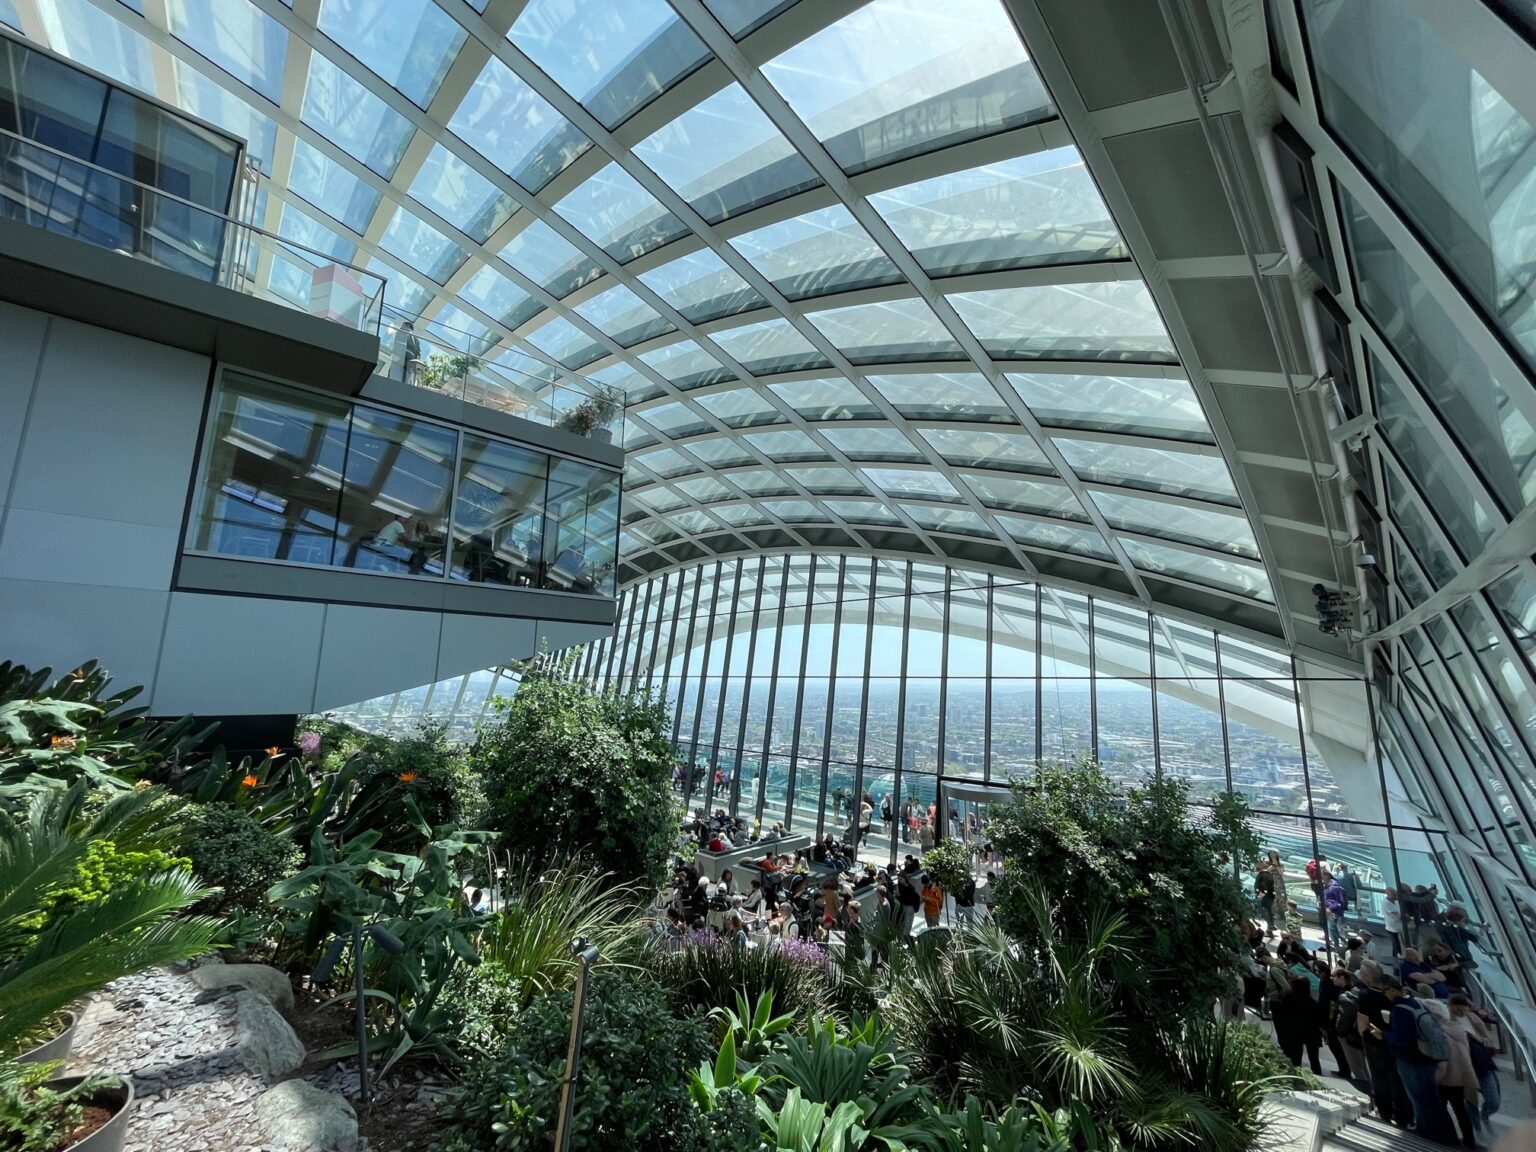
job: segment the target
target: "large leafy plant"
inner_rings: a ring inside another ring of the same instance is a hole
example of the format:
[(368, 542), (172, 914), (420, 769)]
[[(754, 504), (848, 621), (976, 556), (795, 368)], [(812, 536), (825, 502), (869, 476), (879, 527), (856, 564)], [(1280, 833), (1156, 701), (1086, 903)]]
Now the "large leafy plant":
[(661, 878), (676, 837), (678, 814), (669, 784), (675, 753), (668, 737), (672, 722), (663, 703), (655, 699), (598, 692), (585, 682), (563, 680), (536, 666), (527, 671), (513, 700), (500, 702), (500, 719), (481, 730), (469, 756), (487, 791), (487, 823), (501, 835), (500, 845), (541, 869), (578, 858), (621, 883), (656, 884)]
[(1106, 910), (1120, 918), (1124, 947), (1138, 962), (1118, 972), (1117, 995), (1129, 1018), (1154, 1029), (1177, 1029), (1186, 1017), (1207, 1012), (1214, 1001), (1228, 994), (1240, 944), (1239, 925), (1249, 906), (1232, 867), (1258, 851), (1242, 800), (1230, 797), (1199, 818), (1190, 808), (1186, 783), (1173, 777), (1156, 777), (1128, 790), (1116, 786), (1096, 763), (1042, 765), (1035, 777), (1014, 783), (1011, 803), (994, 807), (988, 827), (995, 847), (1006, 858), (995, 907), (998, 920), (1030, 953), (1048, 945), (1029, 903), (1039, 893), (1070, 936), (1083, 937), (1093, 916)]

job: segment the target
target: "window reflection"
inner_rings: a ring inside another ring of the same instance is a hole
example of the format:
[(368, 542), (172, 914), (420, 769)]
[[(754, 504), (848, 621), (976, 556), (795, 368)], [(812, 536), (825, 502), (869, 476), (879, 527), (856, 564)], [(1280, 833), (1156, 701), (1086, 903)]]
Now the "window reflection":
[(443, 575), (447, 516), (456, 437), (451, 431), (383, 410), (359, 407), (354, 408), (341, 503), (341, 518), (351, 529), (339, 534), (333, 564), (365, 570), (416, 575)]
[(530, 450), (466, 435), (460, 467), (454, 513), (455, 558), (454, 577), (467, 581), (520, 586), (538, 586), (543, 550), (543, 513), (549, 458)]

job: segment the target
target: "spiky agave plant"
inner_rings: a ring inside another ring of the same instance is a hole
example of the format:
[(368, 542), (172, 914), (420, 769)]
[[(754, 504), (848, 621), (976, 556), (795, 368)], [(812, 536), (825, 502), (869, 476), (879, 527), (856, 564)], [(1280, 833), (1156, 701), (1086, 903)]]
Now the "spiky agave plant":
[(164, 794), (155, 788), (117, 794), (92, 816), (84, 813), (86, 787), (83, 781), (67, 788), (58, 786), (36, 793), (22, 818), (0, 812), (0, 1052), (12, 1049), (23, 1035), (63, 1007), (121, 977), (207, 952), (216, 942), (224, 925), (215, 918), (184, 915), (189, 908), (214, 893), (183, 868), (122, 881), (100, 900), (57, 906), (39, 926), (38, 912), (48, 896), (77, 882), (77, 868), (94, 840), (109, 839), (123, 849), (165, 848), (174, 834), (166, 819)]

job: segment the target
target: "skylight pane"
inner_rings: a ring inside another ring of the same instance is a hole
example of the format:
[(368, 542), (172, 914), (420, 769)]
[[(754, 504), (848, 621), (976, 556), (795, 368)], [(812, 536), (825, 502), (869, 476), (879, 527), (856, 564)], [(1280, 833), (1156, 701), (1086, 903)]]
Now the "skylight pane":
[(1012, 24), (998, 0), (955, 0), (939, 5), (924, 0), (874, 0), (763, 65), (762, 72), (845, 170), (855, 171), (1052, 116), (1052, 106)]
[(320, 53), (312, 52), (301, 111), (302, 121), (385, 179), (391, 178), (414, 132), (411, 123)]
[(490, 266), (482, 266), (459, 291), (460, 296), (509, 328), (516, 328), (542, 310), (542, 305), (527, 293)]
[(807, 317), (848, 360), (855, 364), (927, 360), (961, 359), (959, 346), (925, 302), (916, 298), (840, 308), (808, 313)]
[(501, 254), (508, 264), (558, 298), (562, 298), (576, 288), (600, 275), (601, 271), (590, 259), (541, 220), (533, 220), (505, 245)]
[(664, 299), (689, 321), (696, 324), (765, 306), (765, 301), (714, 250), (705, 248), (638, 275), (639, 279)]
[[(149, 42), (140, 34), (87, 0), (54, 0), (53, 4), (39, 6), (37, 12), (50, 46), (73, 60), (131, 87), (148, 92), (156, 91), (154, 68)], [(19, 16), (12, 25), (20, 30)]]
[(744, 492), (753, 496), (760, 496), (794, 491), (792, 486), (788, 484), (780, 474), (765, 468), (754, 468), (730, 473), (725, 477)]
[(901, 282), (901, 274), (841, 203), (735, 237), (730, 243), (790, 300), (811, 298), (848, 290)]
[(333, 161), (302, 139), (296, 139), (288, 186), (295, 193), (345, 226), (359, 233), (363, 231), (379, 202), (381, 194), (343, 166)]
[(288, 35), (280, 24), (249, 3), (208, 4), (205, 0), (168, 0), (166, 11), (171, 32), (178, 39), (275, 104), (280, 101)]
[(1114, 281), (1001, 289), (949, 295), (949, 300), (989, 354), (1004, 359), (1067, 359), (1122, 360), (1174, 363), (1178, 359), (1149, 292), (1140, 281)]
[(1047, 524), (1003, 513), (996, 518), (1012, 539), (1026, 546), (1110, 560), (1113, 554), (1104, 538), (1095, 529), (1056, 523)]
[(867, 524), (896, 526), (902, 523), (899, 517), (889, 506), (874, 500), (843, 500), (832, 499), (823, 501), (829, 512), (851, 524)]
[(557, 316), (527, 334), (528, 341), (557, 360), (567, 368), (578, 368), (601, 357), (605, 351), (590, 335), (564, 317)]
[(718, 480), (709, 476), (702, 476), (677, 482), (674, 486), (686, 495), (702, 502), (711, 502), (720, 500), (735, 499), (737, 494)]
[(748, 371), (758, 375), (822, 367), (827, 365), (827, 359), (782, 317), (737, 328), (711, 333), (711, 339), (728, 355), (732, 357)]
[(1127, 254), (1116, 228), (1077, 150), (1069, 146), (942, 176), (872, 195), (869, 200), (930, 275), (945, 276), (1007, 268), (1124, 258)]
[(616, 285), (601, 294), (574, 307), (576, 311), (622, 346), (627, 347), (672, 330), (672, 325), (624, 285)]
[(957, 466), (1050, 474), (1053, 470), (1039, 445), (1025, 431), (1005, 432), (984, 431), (962, 428), (945, 427), (920, 430), (920, 435), (942, 454), (946, 461)]
[(880, 427), (839, 428), (834, 426), (822, 430), (822, 435), (849, 459), (861, 461), (916, 462), (927, 463), (927, 457), (896, 428)]
[(432, 0), (323, 0), (319, 18), (319, 28), (413, 103), (426, 109), (467, 37), (467, 32)]
[(688, 233), (686, 227), (671, 213), (664, 208), (616, 163), (610, 163), (554, 205), (555, 211), (616, 259), (625, 262)]
[(1273, 603), (1273, 594), (1266, 572), (1261, 566), (1211, 555), (1202, 555), (1176, 548), (1121, 536), (1120, 542), (1134, 565), (1139, 569), (1154, 575), (1167, 575), (1222, 589), (1265, 602)]
[(743, 439), (777, 463), (788, 463), (829, 459), (827, 452), (806, 433), (797, 429), (781, 429), (771, 431), (746, 433)]
[(434, 298), (435, 293), (395, 267), (374, 256), (369, 259), (367, 266), (368, 271), (386, 279), (385, 289), (386, 307), (391, 313), (411, 317), (418, 316), (429, 302)]
[(1240, 504), (1225, 462), (1218, 454), (1207, 454), (1139, 446), (1118, 442), (1078, 440), (1058, 436), (1054, 442), (1081, 479), (1152, 491), (1163, 491), (1236, 507)]
[(870, 383), (905, 417), (910, 419), (1013, 423), (1013, 418), (1008, 408), (987, 379), (978, 373), (906, 373), (868, 376)]
[(877, 419), (882, 417), (880, 410), (860, 392), (852, 382), (840, 377), (772, 384), (769, 388), (805, 419), (816, 422), (849, 419)]
[[(182, 60), (174, 58), (171, 62), (175, 91), (175, 104), (224, 129), (247, 143), (247, 156), (260, 162), (264, 172), (271, 172), (277, 128), (271, 119)], [(102, 17), (144, 47), (147, 61), (147, 45), (141, 36), (115, 21)]]
[(761, 508), (787, 523), (824, 523), (829, 522), (830, 516), (808, 501), (796, 499), (776, 499), (761, 501)]
[[(349, 263), (356, 255), (356, 246), (291, 204), (284, 203), (280, 212), (278, 233), (283, 238), (342, 263)], [(295, 253), (301, 258), (315, 259), (307, 253)]]
[(409, 188), (411, 196), (478, 241), (485, 242), (491, 234), (512, 216), (517, 207), (514, 201), (468, 164), (439, 143), (434, 145)]
[(441, 284), (462, 264), (467, 254), (444, 235), (409, 212), (402, 206), (397, 209), (380, 241), (380, 247), (401, 259), (408, 265)]
[(627, 404), (637, 404), (663, 394), (663, 389), (649, 378), (642, 375), (628, 362), (620, 360), (601, 369), (588, 371), (586, 378), (619, 390), (625, 394)]
[(929, 531), (934, 531), (984, 536), (994, 535), (982, 517), (972, 509), (950, 508), (902, 503), (900, 508), (919, 525)]
[(1071, 490), (1061, 483), (963, 471), (960, 476), (976, 496), (989, 507), (1076, 520), (1086, 519), (1085, 513)]
[(815, 185), (819, 182), (811, 168), (739, 86), (734, 83), (683, 114), (634, 147), (633, 152), (711, 223)]
[(887, 496), (899, 498), (962, 502), (962, 496), (952, 483), (940, 473), (927, 469), (897, 468), (893, 469), (863, 468), (863, 475)]
[(1042, 424), (1072, 428), (1144, 434), (1211, 443), (1213, 437), (1200, 402), (1188, 382), (1181, 379), (1038, 373), (1009, 373), (1005, 376)]
[(696, 466), (674, 449), (663, 448), (657, 450), (646, 452), (633, 457), (634, 462), (655, 475), (666, 477), (697, 471)]
[(734, 38), (739, 40), (781, 12), (793, 6), (797, 0), (704, 0), (706, 6)]
[(641, 359), (667, 379), (682, 388), (698, 387), (730, 378), (732, 374), (690, 339), (641, 353)]
[(787, 467), (783, 470), (786, 476), (813, 493), (840, 494), (856, 493), (865, 496), (869, 489), (856, 475), (840, 465), (822, 467)]
[(785, 418), (768, 400), (751, 389), (740, 388), (729, 391), (704, 394), (697, 397), (697, 402), (730, 427), (739, 428), (784, 422)]
[(676, 439), (683, 438), (709, 430), (710, 425), (702, 416), (678, 400), (635, 411), (632, 414), (665, 435)]
[(690, 449), (698, 459), (714, 467), (728, 467), (740, 464), (756, 463), (755, 458), (741, 445), (732, 439), (723, 437), (701, 439), (690, 445)]
[(1214, 508), (1200, 508), (1155, 498), (1094, 490), (1090, 495), (1108, 523), (1114, 527), (1213, 549), (1258, 560), (1259, 552), (1248, 521), (1242, 514)]
[(631, 0), (597, 7), (578, 0), (530, 0), (506, 35), (518, 48), (607, 127), (613, 127), (680, 78), (688, 74), (709, 56), (706, 48), (664, 0)]
[(713, 506), (710, 511), (717, 517), (736, 527), (764, 524), (768, 522), (768, 517), (755, 507), (739, 503)]
[(457, 108), (447, 127), (529, 191), (536, 192), (590, 146), (590, 142), (496, 57), (492, 56)]

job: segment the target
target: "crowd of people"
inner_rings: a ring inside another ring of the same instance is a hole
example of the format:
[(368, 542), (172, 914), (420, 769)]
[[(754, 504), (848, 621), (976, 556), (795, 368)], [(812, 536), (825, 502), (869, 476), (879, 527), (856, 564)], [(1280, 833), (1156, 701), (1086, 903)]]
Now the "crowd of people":
[(1324, 949), (1310, 950), (1303, 938), (1300, 912), (1287, 890), (1284, 865), (1274, 850), (1255, 871), (1254, 895), (1258, 914), (1243, 924), (1247, 947), (1242, 957), (1242, 1002), (1227, 1005), (1228, 1015), (1241, 1015), (1246, 1007), (1273, 1024), (1277, 1044), (1292, 1063), (1322, 1076), (1321, 1051), (1326, 1046), (1336, 1064), (1331, 1074), (1348, 1079), (1369, 1095), (1379, 1119), (1436, 1142), (1474, 1148), (1502, 1103), (1495, 1058), (1501, 1040), (1496, 1018), (1477, 1004), (1467, 975), (1477, 966), (1470, 947), (1479, 937), (1464, 908), (1453, 903), (1442, 908), (1435, 887), (1386, 888), (1383, 903), (1385, 940), (1379, 953), (1372, 947), (1377, 937), (1362, 924), (1352, 932), (1348, 922), (1357, 911), (1361, 891), (1345, 865), (1330, 869), (1325, 858), (1309, 861), (1305, 871), (1324, 925)]

